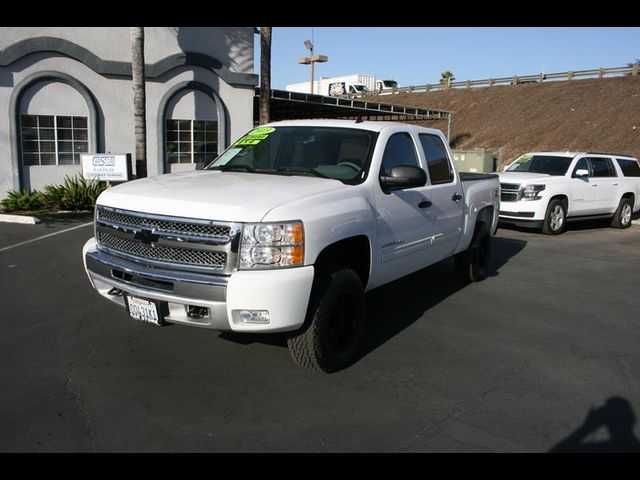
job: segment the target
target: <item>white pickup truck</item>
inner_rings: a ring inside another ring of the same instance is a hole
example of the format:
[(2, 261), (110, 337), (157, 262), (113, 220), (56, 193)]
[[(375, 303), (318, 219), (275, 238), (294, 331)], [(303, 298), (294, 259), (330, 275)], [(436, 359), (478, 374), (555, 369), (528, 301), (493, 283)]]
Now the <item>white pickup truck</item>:
[(522, 155), (510, 164), (499, 174), (501, 186), (500, 222), (539, 228), (546, 234), (559, 234), (565, 229), (567, 221), (611, 218), (611, 226), (617, 228), (629, 228), (633, 213), (640, 209), (640, 166), (635, 158), (623, 155), (578, 152), (534, 152)]
[(356, 359), (365, 319), (364, 293), (453, 255), (459, 275), (469, 282), (485, 277), (491, 238), (497, 228), (499, 204), (499, 183), (497, 175), (461, 174), (456, 171), (446, 139), (439, 130), (391, 122), (333, 121), (281, 121), (253, 129), (226, 150), (202, 171), (170, 174), (136, 180), (107, 189), (96, 201), (95, 236), (84, 245), (83, 258), (91, 284), (102, 296), (126, 308), (131, 317), (161, 325), (167, 322), (237, 332), (286, 332), (290, 352), (297, 365), (329, 373), (344, 368)]

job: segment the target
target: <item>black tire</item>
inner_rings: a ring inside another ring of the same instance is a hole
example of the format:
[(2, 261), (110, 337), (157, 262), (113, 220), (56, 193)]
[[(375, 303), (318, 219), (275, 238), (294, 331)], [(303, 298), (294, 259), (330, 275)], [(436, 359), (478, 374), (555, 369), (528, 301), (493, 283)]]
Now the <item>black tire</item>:
[(365, 296), (360, 278), (352, 269), (339, 269), (326, 274), (318, 273), (318, 281), (314, 285), (305, 323), (301, 329), (288, 335), (287, 340), (289, 351), (296, 364), (307, 369), (329, 373), (343, 369), (352, 364), (357, 356), (364, 331), (365, 315)]
[(556, 235), (562, 233), (565, 229), (566, 226), (567, 210), (563, 201), (559, 199), (553, 199), (549, 202), (543, 223), (542, 232), (547, 235)]
[(630, 227), (633, 213), (633, 203), (631, 198), (626, 197), (621, 199), (620, 203), (614, 214), (611, 224), (613, 228), (625, 229)]
[(455, 255), (455, 266), (457, 274), (460, 280), (465, 283), (481, 281), (488, 276), (488, 270), (491, 248), (491, 236), (490, 227), (486, 222), (480, 221), (477, 223), (471, 243), (468, 249)]

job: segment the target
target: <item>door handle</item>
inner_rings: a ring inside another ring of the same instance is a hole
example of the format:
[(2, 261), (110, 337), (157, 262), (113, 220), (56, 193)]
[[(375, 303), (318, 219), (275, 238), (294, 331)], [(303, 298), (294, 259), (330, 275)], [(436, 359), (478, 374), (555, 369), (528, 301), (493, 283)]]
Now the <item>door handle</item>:
[(451, 198), (452, 200), (457, 202), (458, 201), (462, 199), (462, 195), (456, 192), (456, 194), (455, 192)]
[(432, 207), (432, 202), (428, 200), (423, 200), (425, 201), (422, 201), (418, 204), (419, 208), (429, 208), (431, 205)]
[(592, 184), (592, 187), (596, 187), (599, 185), (597, 184)]
[(611, 185), (615, 186), (618, 186), (618, 182), (616, 182)]

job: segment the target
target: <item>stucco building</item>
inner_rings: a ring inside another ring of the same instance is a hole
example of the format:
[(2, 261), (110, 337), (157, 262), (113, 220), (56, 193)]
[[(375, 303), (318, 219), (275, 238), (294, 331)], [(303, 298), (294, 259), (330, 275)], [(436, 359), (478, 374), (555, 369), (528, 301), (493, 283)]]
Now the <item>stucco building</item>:
[[(1, 27), (0, 32), (0, 156), (0, 198), (5, 197), (7, 190), (23, 188), (40, 189), (45, 185), (62, 181), (65, 175), (81, 172), (80, 155), (84, 153), (134, 153), (133, 98), (131, 75), (131, 46), (128, 27)], [(257, 77), (254, 73), (254, 27), (145, 27), (146, 100), (147, 128), (147, 175), (155, 175), (183, 169), (198, 168), (253, 126), (253, 98)]]

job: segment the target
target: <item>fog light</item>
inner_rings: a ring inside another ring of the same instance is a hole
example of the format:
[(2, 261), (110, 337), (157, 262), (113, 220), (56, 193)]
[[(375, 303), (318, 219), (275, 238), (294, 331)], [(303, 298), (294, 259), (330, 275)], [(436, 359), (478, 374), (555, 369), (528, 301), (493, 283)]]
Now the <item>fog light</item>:
[(232, 310), (232, 316), (234, 323), (251, 324), (270, 324), (270, 316), (269, 311), (263, 310)]

